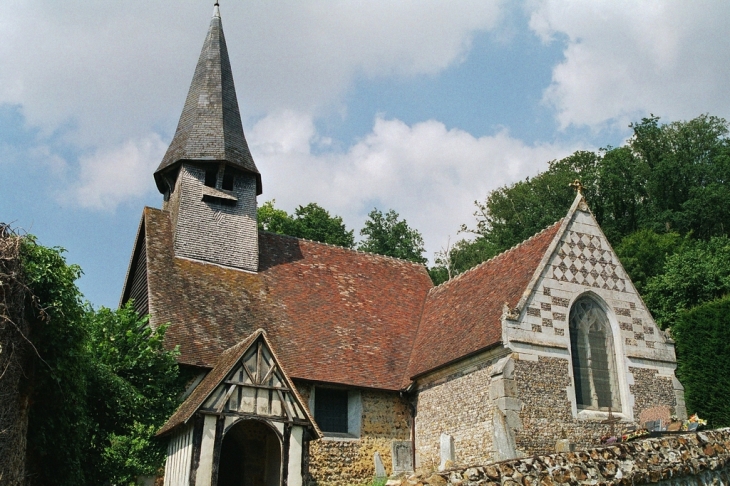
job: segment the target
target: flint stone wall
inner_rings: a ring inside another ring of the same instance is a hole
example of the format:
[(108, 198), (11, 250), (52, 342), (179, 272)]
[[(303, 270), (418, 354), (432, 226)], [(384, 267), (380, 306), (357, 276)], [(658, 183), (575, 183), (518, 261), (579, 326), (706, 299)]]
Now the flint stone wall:
[[(310, 486), (344, 486), (371, 483), (375, 474), (374, 457), (375, 451), (380, 454), (387, 475), (393, 474), (391, 447), (393, 441), (409, 441), (411, 436), (411, 422), (409, 404), (397, 393), (368, 390), (362, 390), (360, 394), (362, 403), (361, 430), (360, 438), (344, 438), (328, 437), (310, 442), (308, 446), (308, 470), (304, 482)], [(311, 384), (295, 383), (306, 405), (309, 401), (311, 390)]]
[(440, 439), (442, 432), (450, 435), (454, 438), (455, 460), (456, 464), (466, 464), (493, 460), (494, 456), (494, 406), (490, 400), (490, 385), (492, 381), (492, 369), (496, 359), (491, 359), (440, 378), (419, 389), (415, 432), (416, 442), (416, 470), (433, 469), (440, 464)]
[(537, 456), (491, 464), (418, 475), (389, 481), (389, 486), (406, 485), (411, 486), (427, 484), (438, 486), (452, 485), (457, 486), (530, 486), (577, 485), (625, 486), (643, 484), (657, 484), (670, 486), (699, 485), (725, 485), (730, 483), (730, 428), (711, 431), (641, 440), (581, 451)]
[[(522, 422), (522, 430), (514, 430), (517, 449), (527, 455), (542, 454), (553, 451), (557, 440), (562, 438), (563, 434), (579, 449), (586, 449), (599, 443), (602, 436), (609, 434), (610, 429), (609, 425), (601, 423), (601, 419), (588, 420), (575, 418), (572, 413), (572, 405), (567, 391), (572, 384), (569, 373), (570, 361), (567, 359), (539, 356), (536, 361), (520, 359), (515, 360), (515, 380), (517, 391), (516, 397), (522, 402), (523, 408), (519, 415)], [(634, 415), (637, 426), (641, 412), (649, 408), (665, 408), (667, 416), (676, 413), (676, 402), (671, 377), (658, 376), (657, 370), (630, 367), (634, 383), (630, 386), (634, 397)], [(626, 426), (626, 421), (616, 425), (618, 430)]]
[[(601, 420), (578, 420), (573, 415), (571, 402), (566, 391), (572, 384), (569, 372), (570, 360), (540, 356), (537, 361), (515, 360), (515, 380), (517, 387), (517, 398), (523, 402), (523, 409), (519, 414), (523, 425), (522, 430), (515, 430), (516, 443), (518, 450), (527, 455), (542, 454), (554, 451), (556, 442), (564, 436), (579, 449), (584, 449), (600, 443), (600, 438), (609, 433), (609, 425), (601, 424)], [(619, 428), (626, 424), (618, 424)]]

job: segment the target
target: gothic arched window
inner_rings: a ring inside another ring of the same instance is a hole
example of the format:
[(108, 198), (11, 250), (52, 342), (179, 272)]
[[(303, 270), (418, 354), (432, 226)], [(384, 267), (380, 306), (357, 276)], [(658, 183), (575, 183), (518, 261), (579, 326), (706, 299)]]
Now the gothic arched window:
[(616, 361), (611, 327), (605, 312), (596, 301), (589, 297), (582, 297), (576, 301), (571, 309), (569, 321), (572, 361), (576, 400), (578, 409), (601, 410), (607, 411), (609, 407), (615, 412), (621, 411), (621, 405), (616, 368)]

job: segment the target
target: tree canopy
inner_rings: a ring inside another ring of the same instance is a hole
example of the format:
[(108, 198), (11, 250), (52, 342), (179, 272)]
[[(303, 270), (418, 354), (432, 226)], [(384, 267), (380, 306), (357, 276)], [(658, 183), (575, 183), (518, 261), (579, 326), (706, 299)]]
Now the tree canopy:
[(403, 259), (424, 264), (428, 261), (423, 255), (425, 251), (423, 238), (419, 232), (408, 225), (406, 219), (399, 219), (399, 214), (392, 209), (384, 214), (379, 210), (373, 208), (359, 234), (365, 237), (358, 245), (359, 250)]
[(310, 203), (305, 206), (298, 206), (293, 216), (283, 210), (275, 208), (275, 200), (264, 202), (257, 212), (259, 229), (272, 232), (350, 248), (354, 247), (354, 230), (348, 231), (341, 217), (332, 215), (316, 203)]
[[(692, 120), (660, 124), (658, 117), (651, 116), (631, 125), (634, 135), (621, 147), (607, 147), (596, 152), (579, 151), (563, 159), (549, 162), (547, 170), (531, 178), (499, 188), (489, 193), (484, 202), (476, 202), (476, 224), (471, 227), (463, 226), (462, 230), (475, 235), (473, 240), (465, 239), (454, 244), (450, 258), (442, 259), (453, 264), (452, 274), (457, 274), (521, 242), (564, 216), (575, 194), (567, 185), (576, 178), (581, 181), (588, 204), (612, 245), (630, 251), (637, 250), (641, 238), (659, 238), (671, 234), (704, 240), (725, 235), (730, 224), (730, 186), (730, 142), (728, 138), (728, 124), (724, 119), (707, 115), (702, 115)], [(663, 261), (663, 257), (641, 269), (629, 266), (629, 272), (634, 278), (633, 270), (657, 272)], [(638, 273), (635, 280), (642, 286), (648, 276)], [(622, 240), (637, 232), (631, 244), (621, 245)]]
[(424, 242), (420, 232), (410, 227), (405, 220), (399, 219), (399, 214), (392, 209), (384, 214), (378, 209), (371, 210), (360, 234), (364, 239), (356, 245), (354, 241), (354, 230), (348, 231), (340, 216), (334, 216), (316, 203), (310, 203), (305, 206), (298, 206), (294, 215), (289, 215), (286, 211), (276, 208), (274, 200), (266, 202), (258, 208), (258, 225), (261, 230), (352, 248), (356, 246), (358, 250), (410, 260), (419, 263), (426, 263)]

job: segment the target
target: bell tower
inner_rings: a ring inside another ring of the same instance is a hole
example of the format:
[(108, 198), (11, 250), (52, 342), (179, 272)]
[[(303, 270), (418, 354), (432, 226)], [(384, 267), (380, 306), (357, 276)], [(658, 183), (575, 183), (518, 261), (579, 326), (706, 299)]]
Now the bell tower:
[(262, 192), (261, 176), (256, 167), (245, 139), (218, 4), (216, 3), (208, 32), (194, 74), (185, 103), (174, 137), (161, 163), (154, 174), (157, 187), (164, 196), (163, 209), (170, 212), (174, 235), (173, 240), (175, 256), (208, 262), (255, 272), (258, 268), (257, 196)]

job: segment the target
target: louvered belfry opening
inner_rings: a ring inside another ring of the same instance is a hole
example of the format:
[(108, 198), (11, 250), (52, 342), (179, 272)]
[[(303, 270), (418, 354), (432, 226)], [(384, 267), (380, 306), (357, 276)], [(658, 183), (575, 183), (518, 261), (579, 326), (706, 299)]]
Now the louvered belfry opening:
[(621, 406), (616, 367), (616, 361), (611, 327), (605, 312), (595, 300), (589, 297), (582, 297), (575, 302), (570, 312), (570, 334), (572, 361), (576, 400), (578, 409), (598, 410), (620, 412)]

